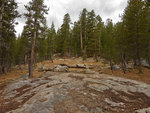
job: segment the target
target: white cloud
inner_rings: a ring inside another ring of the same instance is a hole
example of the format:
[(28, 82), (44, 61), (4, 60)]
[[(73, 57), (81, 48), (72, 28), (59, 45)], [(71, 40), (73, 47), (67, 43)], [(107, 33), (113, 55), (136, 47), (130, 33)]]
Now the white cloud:
[[(48, 26), (50, 26), (52, 22), (52, 20), (55, 24), (56, 28), (60, 27), (63, 21), (63, 16), (67, 13), (69, 13), (71, 18), (72, 22), (76, 21), (79, 17), (79, 15), (83, 8), (85, 8), (89, 11), (91, 11), (93, 8), (95, 12), (98, 16), (98, 14), (102, 17), (103, 21), (106, 21), (107, 18), (109, 18), (113, 19), (113, 22), (116, 22), (120, 20), (119, 15), (119, 14), (123, 13), (123, 11), (127, 4), (127, 0), (45, 0), (45, 4), (50, 8), (49, 13), (47, 16), (47, 22)], [(18, 10), (21, 14), (25, 12), (24, 4), (25, 5), (31, 0), (16, 0), (19, 4), (18, 3), (19, 7)], [(20, 24), (16, 26), (17, 34), (21, 33), (23, 28), (24, 22), (25, 24), (25, 19), (23, 18), (19, 19), (16, 20), (20, 23)]]

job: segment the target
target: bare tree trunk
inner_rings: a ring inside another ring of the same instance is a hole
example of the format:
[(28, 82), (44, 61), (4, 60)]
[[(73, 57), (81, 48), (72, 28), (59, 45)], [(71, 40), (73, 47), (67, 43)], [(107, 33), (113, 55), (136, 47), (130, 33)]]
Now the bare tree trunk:
[(29, 77), (33, 77), (33, 67), (34, 59), (35, 49), (37, 34), (37, 15), (38, 5), (36, 0), (36, 11), (34, 25), (34, 35), (31, 49), (31, 53), (29, 61)]
[[(36, 29), (35, 29), (35, 31), (34, 31), (33, 43), (32, 43), (32, 47), (31, 47), (31, 55), (30, 55), (30, 60), (29, 60), (29, 77), (33, 77), (33, 74), (32, 71), (33, 71), (33, 67), (32, 67), (34, 62), (34, 53), (35, 51), (34, 50), (35, 49), (35, 41), (36, 41), (36, 37), (38, 36), (36, 34), (38, 34), (36, 33)], [(36, 28), (36, 27), (35, 27)]]

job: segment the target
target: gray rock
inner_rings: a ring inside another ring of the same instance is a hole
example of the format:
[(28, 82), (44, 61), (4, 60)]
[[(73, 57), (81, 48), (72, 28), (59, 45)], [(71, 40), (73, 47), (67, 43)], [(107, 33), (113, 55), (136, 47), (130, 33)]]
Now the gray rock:
[(94, 74), (96, 72), (89, 69), (86, 69), (85, 72), (85, 74)]
[(149, 108), (139, 109), (141, 110), (136, 110), (135, 113), (150, 113), (150, 106)]
[(70, 68), (77, 68), (77, 65), (69, 65), (71, 66), (67, 66)]
[(94, 69), (94, 66), (93, 66), (89, 65), (91, 66), (86, 66), (86, 69)]
[(29, 75), (30, 74), (25, 74), (21, 76), (20, 79), (28, 79)]
[(54, 68), (54, 72), (68, 72), (69, 70), (70, 69), (66, 66), (63, 66), (59, 65)]
[(77, 64), (77, 68), (86, 68), (86, 65), (84, 64)]
[(118, 65), (113, 65), (113, 69), (116, 70), (120, 70), (122, 68)]
[(149, 69), (150, 66), (146, 60), (141, 60), (141, 65), (145, 67), (148, 67)]
[(43, 71), (47, 68), (44, 66), (41, 67), (42, 71)]
[(89, 84), (91, 85), (88, 85), (88, 87), (97, 91), (102, 92), (109, 89), (109, 87), (104, 85), (93, 84)]
[[(145, 96), (146, 98), (150, 96), (150, 85), (141, 82), (137, 82), (137, 81), (114, 76), (110, 76), (106, 74), (88, 74), (66, 73), (62, 73), (52, 72), (48, 71), (41, 77), (37, 79), (17, 80), (13, 82), (8, 84), (2, 94), (2, 97), (11, 101), (12, 97), (15, 103), (16, 102), (23, 102), (26, 98), (27, 100), (24, 104), (19, 106), (18, 108), (8, 112), (17, 113), (52, 113), (56, 110), (54, 110), (54, 105), (58, 105), (55, 103), (62, 103), (62, 108), (64, 107), (71, 107), (69, 102), (74, 103), (72, 96), (77, 97), (80, 93), (82, 99), (90, 99), (86, 102), (90, 102), (88, 106), (86, 103), (82, 103), (83, 101), (78, 101), (81, 102), (81, 103), (77, 103), (73, 104), (79, 108), (91, 113), (104, 113), (110, 110), (116, 110), (113, 112), (118, 112), (116, 111), (123, 112), (127, 112), (126, 105), (127, 107), (130, 103), (130, 102), (134, 102), (135, 103), (139, 101), (137, 98), (130, 99), (127, 94), (125, 97), (124, 93), (126, 93), (130, 95), (138, 95), (138, 91), (140, 93), (142, 93), (146, 95), (142, 97), (139, 97), (143, 100)], [(136, 108), (136, 109), (140, 109), (142, 110), (137, 110), (136, 113), (150, 113), (150, 108), (145, 109), (141, 109), (143, 102), (145, 101), (141, 101), (141, 107)], [(129, 104), (127, 103), (122, 103), (121, 99), (126, 101), (129, 102)], [(134, 106), (133, 108), (131, 113), (135, 113), (135, 108)], [(117, 98), (117, 101), (111, 99), (115, 96), (115, 98)], [(20, 95), (20, 91), (25, 91), (24, 93)], [(64, 103), (65, 100), (70, 105), (66, 105), (66, 103)], [(107, 94), (113, 94), (109, 96), (109, 98), (108, 99)], [(10, 102), (5, 101), (4, 105), (8, 103)], [(31, 96), (31, 98), (27, 99), (28, 96)], [(60, 68), (60, 66), (56, 66), (56, 68)], [(78, 93), (71, 92), (69, 91), (74, 91)], [(123, 92), (123, 95), (119, 92)], [(83, 78), (82, 80), (79, 78)], [(130, 92), (135, 92), (135, 94), (134, 93)], [(119, 108), (120, 110), (116, 109)], [(95, 100), (98, 99), (98, 101)], [(118, 101), (119, 98), (120, 101)]]
[(132, 63), (128, 63), (130, 64), (126, 64), (126, 68), (129, 69), (133, 69), (134, 68), (134, 64)]
[(117, 107), (124, 105), (124, 103), (120, 102), (121, 103), (117, 103), (112, 101), (108, 98), (104, 98), (106, 99), (104, 101), (109, 104), (113, 107), (119, 106)]

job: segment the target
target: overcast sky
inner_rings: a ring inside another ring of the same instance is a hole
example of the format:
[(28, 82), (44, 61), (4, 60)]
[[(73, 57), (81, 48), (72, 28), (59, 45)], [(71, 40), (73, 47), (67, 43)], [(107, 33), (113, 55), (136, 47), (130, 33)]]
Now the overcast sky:
[[(47, 23), (50, 27), (53, 20), (56, 28), (56, 29), (61, 26), (63, 20), (63, 16), (67, 13), (69, 13), (71, 18), (72, 23), (73, 22), (77, 20), (78, 20), (80, 12), (81, 12), (83, 8), (85, 8), (89, 11), (91, 11), (93, 8), (95, 12), (98, 16), (98, 14), (102, 17), (103, 21), (106, 21), (107, 18), (111, 18), (113, 21), (115, 23), (119, 21), (120, 21), (119, 14), (122, 14), (124, 9), (127, 5), (127, 0), (45, 0), (45, 4), (50, 8), (49, 13), (46, 17), (47, 19)], [(20, 14), (23, 14), (25, 11), (24, 5), (25, 5), (31, 0), (16, 0), (16, 3), (17, 1), (19, 7), (18, 8), (18, 12), (19, 10)], [(17, 35), (22, 32), (25, 21), (25, 20), (23, 17), (16, 20), (20, 23), (15, 27), (15, 28), (17, 32)]]

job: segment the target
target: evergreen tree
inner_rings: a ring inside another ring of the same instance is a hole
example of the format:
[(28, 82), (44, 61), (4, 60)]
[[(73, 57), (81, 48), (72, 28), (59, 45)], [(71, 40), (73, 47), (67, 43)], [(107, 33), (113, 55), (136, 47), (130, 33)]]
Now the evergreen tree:
[(79, 56), (83, 53), (80, 52), (82, 52), (81, 45), (81, 33), (80, 35), (81, 32), (80, 27), (81, 29), (80, 24), (80, 22), (74, 22), (74, 24), (72, 32), (72, 45), (71, 43), (72, 47), (72, 51), (74, 56)]
[(82, 55), (84, 54), (85, 56), (86, 52), (86, 46), (87, 38), (86, 36), (87, 32), (86, 31), (87, 27), (86, 29), (87, 25), (87, 13), (88, 13), (86, 8), (84, 8), (81, 13), (80, 16), (80, 21), (79, 19), (80, 23), (80, 43), (81, 47)]
[(96, 41), (97, 41), (95, 36), (96, 22), (96, 16), (94, 10), (90, 11), (92, 12), (88, 12), (87, 21), (87, 55), (90, 56), (94, 56), (96, 52), (97, 48), (96, 47)]
[(47, 52), (48, 58), (49, 60), (53, 60), (53, 58), (52, 57), (56, 50), (56, 33), (54, 24), (53, 21), (51, 27), (48, 31), (48, 35), (47, 42), (48, 47)]
[(123, 22), (119, 22), (115, 24), (114, 29), (115, 44), (115, 53), (116, 51), (115, 61), (116, 63), (120, 63), (120, 61), (122, 65), (122, 69), (125, 74), (126, 72), (126, 63), (128, 60), (132, 60), (130, 58), (130, 54), (128, 54), (128, 43), (126, 39), (126, 34), (124, 30), (124, 26)]
[(113, 70), (113, 63), (116, 56), (115, 53), (115, 44), (114, 31), (113, 32), (114, 28), (113, 30), (113, 24), (111, 19), (107, 19), (105, 31), (105, 34), (103, 38), (104, 38), (103, 41), (104, 45), (103, 46), (103, 56), (110, 62), (111, 70)]
[(68, 13), (64, 15), (63, 23), (61, 27), (61, 34), (62, 38), (61, 36), (62, 39), (60, 40), (64, 40), (63, 41), (62, 45), (63, 43), (62, 48), (62, 54), (64, 55), (68, 55), (66, 56), (70, 55), (70, 51), (69, 53), (70, 49), (70, 25), (71, 19), (70, 21), (70, 16)]
[(144, 9), (145, 9), (144, 6), (144, 1), (140, 0), (129, 0), (128, 3), (128, 5), (125, 10), (123, 17), (123, 19), (125, 27), (125, 32), (127, 33), (127, 37), (126, 37), (128, 41), (128, 50), (132, 56), (131, 57), (133, 58), (135, 66), (139, 65), (138, 66), (139, 68), (139, 72), (143, 71), (141, 69), (141, 62), (142, 54), (145, 54), (143, 53), (145, 48), (144, 47), (146, 39), (147, 29), (146, 30), (147, 26), (146, 15)]
[(15, 19), (20, 16), (19, 15), (17, 11), (17, 2), (16, 4), (15, 0), (1, 0), (0, 3), (0, 73), (4, 73), (8, 71), (11, 67), (11, 66), (14, 62), (14, 47), (16, 35), (15, 37), (15, 31), (14, 27), (16, 23), (15, 20)]
[(34, 58), (35, 60), (35, 51), (36, 41), (37, 37), (41, 38), (41, 37), (40, 33), (44, 33), (42, 31), (42, 27), (44, 27), (45, 21), (44, 13), (45, 14), (47, 14), (48, 9), (47, 8), (44, 4), (44, 0), (32, 0), (32, 1), (28, 3), (29, 4), (25, 6), (25, 7), (27, 11), (27, 13), (25, 15), (28, 20), (26, 21), (30, 21), (32, 26), (32, 30), (30, 31), (32, 36), (31, 43), (31, 49), (29, 59), (29, 76), (32, 77), (33, 75), (32, 70), (33, 72), (32, 66), (35, 61)]
[(96, 54), (95, 58), (97, 58), (94, 60), (98, 61), (97, 56), (100, 56), (101, 52), (101, 43), (102, 33), (103, 25), (104, 27), (102, 20), (100, 16), (98, 15), (96, 18), (96, 25), (95, 36), (97, 41), (96, 42), (96, 46), (97, 50), (96, 48)]

